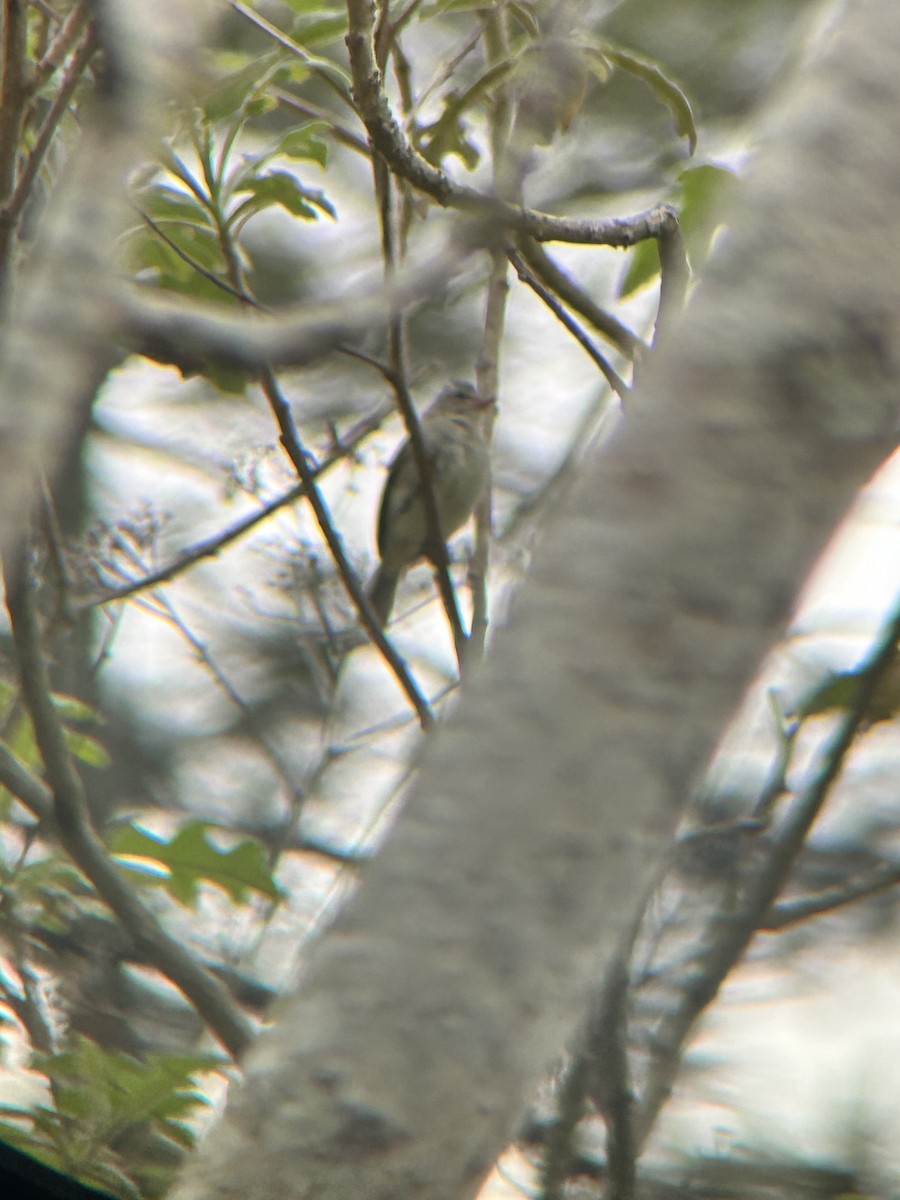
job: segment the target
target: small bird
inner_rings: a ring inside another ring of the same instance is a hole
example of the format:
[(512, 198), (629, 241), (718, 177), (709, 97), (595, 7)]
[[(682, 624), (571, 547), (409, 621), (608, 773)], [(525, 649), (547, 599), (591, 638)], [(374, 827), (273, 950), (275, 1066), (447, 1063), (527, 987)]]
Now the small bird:
[[(490, 459), (485, 427), (485, 415), (494, 403), (493, 397), (482, 397), (471, 383), (456, 381), (445, 386), (421, 418), (421, 431), (431, 469), (431, 481), (444, 540), (448, 539), (469, 519), (483, 493), (489, 479)], [(412, 446), (407, 438), (394, 457), (382, 494), (377, 525), (377, 544), (381, 561), (369, 585), (368, 598), (382, 626), (388, 622), (401, 574), (420, 558), (434, 558), (429, 551), (429, 529), (422, 485)]]

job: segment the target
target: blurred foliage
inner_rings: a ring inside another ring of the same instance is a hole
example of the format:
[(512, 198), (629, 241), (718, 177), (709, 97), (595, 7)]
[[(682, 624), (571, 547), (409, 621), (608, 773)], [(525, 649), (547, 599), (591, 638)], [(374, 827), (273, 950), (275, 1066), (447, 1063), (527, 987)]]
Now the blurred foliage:
[(32, 1067), (46, 1075), (53, 1103), (25, 1110), (8, 1105), (0, 1106), (0, 1137), (54, 1168), (123, 1200), (164, 1195), (173, 1168), (196, 1141), (191, 1119), (208, 1103), (199, 1087), (197, 1076), (222, 1069), (225, 1061), (214, 1055), (153, 1055), (139, 1061), (121, 1053), (107, 1051), (86, 1038), (76, 1037), (65, 1051), (51, 1055), (35, 1054)]

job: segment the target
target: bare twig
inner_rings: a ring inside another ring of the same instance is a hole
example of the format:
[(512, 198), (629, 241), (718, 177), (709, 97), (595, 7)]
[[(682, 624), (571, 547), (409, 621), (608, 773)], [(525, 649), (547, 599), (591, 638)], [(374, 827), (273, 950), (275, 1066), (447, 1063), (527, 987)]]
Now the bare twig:
[[(482, 394), (498, 397), (501, 358), (509, 289), (508, 269), (503, 246), (495, 244), (490, 247), (488, 276), (486, 280), (484, 322), (476, 365), (477, 385)], [(470, 653), (474, 660), (483, 658), (489, 623), (489, 594), (488, 579), (493, 520), (493, 473), (475, 511), (475, 538), (468, 579), (472, 600)], [(508, 89), (501, 84), (496, 90), (490, 116), (491, 159), (494, 191), (505, 199), (521, 201), (521, 189), (511, 167), (510, 142), (514, 120), (514, 107)], [(507, 15), (502, 6), (483, 15), (483, 32), (487, 55), (492, 66), (506, 59), (509, 51), (509, 35)], [(494, 407), (487, 434), (490, 443), (497, 411)]]
[[(713, 1000), (725, 978), (742, 957), (756, 932), (768, 928), (776, 898), (786, 885), (811, 828), (817, 818), (859, 732), (865, 722), (873, 694), (895, 660), (900, 636), (900, 605), (884, 625), (864, 666), (856, 674), (856, 693), (840, 715), (820, 751), (808, 782), (787, 806), (780, 827), (763, 844), (764, 853), (754, 856), (734, 888), (735, 901), (730, 912), (718, 912), (694, 958), (690, 987), (681, 990), (678, 1006), (666, 1015), (656, 1032), (659, 1053), (636, 1111), (637, 1144), (643, 1143), (670, 1091), (684, 1042), (700, 1013)], [(807, 911), (800, 915), (811, 915), (813, 909), (807, 901)]]
[(235, 287), (215, 273), (205, 268), (194, 258), (182, 249), (177, 244), (156, 221), (143, 211), (139, 209), (139, 214), (142, 220), (153, 233), (157, 236), (187, 265), (199, 275), (215, 287), (243, 303), (256, 309), (264, 308), (242, 290)]
[[(200, 561), (216, 556), (229, 545), (238, 540), (278, 511), (302, 498), (306, 493), (306, 485), (300, 483), (263, 506), (258, 511), (236, 522), (223, 531), (199, 542), (188, 548), (167, 565), (82, 602), (77, 607), (78, 612), (123, 600), (168, 581), (185, 572)], [(356, 446), (378, 428), (393, 409), (383, 407), (353, 426), (346, 436), (321, 462), (309, 469), (314, 480), (353, 451)]]
[(537, 212), (455, 183), (441, 170), (431, 165), (413, 146), (402, 130), (387, 100), (375, 54), (373, 7), (369, 0), (346, 0), (350, 29), (346, 39), (352, 72), (354, 100), (376, 150), (384, 156), (393, 171), (445, 207), (454, 207), (477, 216), (499, 227), (543, 241), (562, 241), (626, 248), (649, 238), (659, 239), (678, 224), (673, 206), (663, 205), (635, 216), (600, 220), (560, 218)]
[(265, 370), (261, 378), (261, 385), (280, 430), (280, 440), (303, 485), (305, 494), (346, 589), (356, 609), (362, 625), (388, 665), (415, 711), (423, 728), (428, 729), (433, 725), (434, 719), (430, 709), (403, 661), (381, 628), (358, 577), (347, 556), (340, 537), (332, 522), (326, 503), (319, 489), (298, 436), (289, 407), (271, 370)]
[[(27, 5), (24, 0), (4, 0), (2, 22), (0, 33), (0, 204), (5, 205), (14, 192), (22, 126), (29, 93), (29, 82), (26, 71)], [(14, 221), (0, 216), (0, 280), (4, 280), (9, 267)]]
[(57, 587), (56, 614), (66, 624), (73, 625), (76, 615), (73, 600), (73, 584), (65, 557), (62, 536), (52, 495), (44, 477), (41, 481), (41, 515), (50, 562)]
[[(151, 594), (147, 609), (175, 629), (192, 650), (196, 658), (209, 673), (219, 688), (239, 712), (243, 714), (262, 752), (290, 795), (292, 806), (298, 810), (306, 798), (303, 787), (295, 777), (295, 773), (260, 725), (258, 715), (241, 694), (218, 664), (207, 646), (188, 626), (169, 599), (161, 591), (155, 590)], [(113, 539), (116, 547), (127, 559), (143, 568), (143, 564), (139, 563), (133, 546), (122, 537), (117, 535)]]
[(350, 107), (351, 102), (341, 78), (344, 74), (336, 64), (313, 54), (251, 8), (237, 0), (227, 0), (232, 9), (277, 43), (282, 48), (300, 59), (309, 69), (314, 74), (328, 86)]
[(458, 243), (449, 245), (444, 253), (430, 256), (428, 262), (410, 263), (388, 287), (340, 302), (317, 306), (315, 310), (300, 308), (277, 315), (249, 317), (223, 312), (220, 307), (151, 296), (135, 288), (121, 289), (111, 297), (118, 314), (118, 335), (137, 352), (158, 361), (172, 363), (187, 372), (201, 372), (214, 362), (256, 373), (262, 368), (305, 365), (335, 348), (384, 326), (394, 310), (435, 295), (459, 269), (472, 248)]
[(660, 261), (660, 294), (654, 337), (654, 344), (660, 334), (683, 309), (690, 280), (690, 271), (685, 248), (678, 221), (677, 217), (661, 228), (657, 238)]
[(647, 348), (645, 343), (625, 325), (595, 302), (565, 270), (553, 259), (541, 245), (531, 239), (522, 238), (518, 246), (519, 252), (536, 276), (564, 302), (567, 307), (580, 315), (621, 352), (632, 360)]
[(77, 45), (62, 80), (19, 173), (13, 193), (0, 210), (0, 227), (7, 222), (15, 224), (32, 194), (32, 188), (61, 121), (69, 106), (70, 100), (84, 73), (86, 67), (97, 48), (92, 30), (88, 29)]
[(630, 392), (630, 388), (594, 344), (580, 325), (571, 316), (553, 294), (537, 277), (517, 250), (509, 250), (508, 256), (520, 279), (528, 285), (571, 334), (599, 369), (621, 400), (625, 400)]
[(776, 932), (807, 919), (834, 911), (858, 900), (880, 893), (900, 883), (900, 864), (886, 862), (841, 883), (813, 894), (779, 902), (770, 907), (759, 928), (767, 932)]
[(333, 137), (339, 142), (368, 158), (371, 152), (367, 140), (345, 125), (332, 113), (326, 109), (277, 86), (271, 86), (268, 91), (279, 103), (312, 120), (321, 121), (327, 125)]
[(88, 18), (91, 6), (88, 0), (78, 0), (60, 25), (54, 38), (34, 68), (32, 79), (32, 91), (39, 89), (64, 62)]
[[(458, 662), (461, 671), (467, 638), (462, 622), (449, 570), (449, 557), (435, 494), (433, 464), (428, 453), (409, 386), (405, 340), (405, 317), (399, 309), (391, 317), (388, 327), (389, 361), (394, 390), (400, 412), (404, 422), (421, 486), (430, 554), (440, 595), (450, 626)], [(387, 282), (394, 277), (402, 257), (404, 224), (395, 211), (395, 190), (388, 166), (379, 154), (373, 155), (373, 172), (380, 219), (382, 249)]]

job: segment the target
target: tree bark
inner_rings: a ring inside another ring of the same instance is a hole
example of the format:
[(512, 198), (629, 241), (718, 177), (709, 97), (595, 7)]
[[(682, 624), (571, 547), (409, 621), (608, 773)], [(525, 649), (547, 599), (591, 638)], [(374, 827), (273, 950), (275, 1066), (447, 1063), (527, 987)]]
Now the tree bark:
[[(125, 222), (134, 218), (125, 196), (125, 179), (145, 148), (153, 145), (168, 114), (163, 104), (174, 96), (183, 95), (193, 64), (193, 52), (209, 27), (214, 7), (210, 0), (198, 0), (189, 7), (167, 0), (145, 7), (126, 0), (108, 0), (93, 17), (104, 58), (104, 82), (80, 116), (84, 125), (39, 223), (19, 275), (10, 282), (1, 263), (3, 324), (0, 330), (0, 554), (14, 562), (41, 478), (59, 475), (83, 435), (87, 413), (108, 370), (123, 356), (115, 341), (121, 319), (109, 288), (119, 269), (113, 258)], [(0, 226), (9, 223), (10, 215), (0, 211)]]
[(575, 1025), (649, 878), (679, 809), (766, 649), (783, 628), (796, 591), (858, 486), (892, 447), (900, 386), (900, 277), (894, 260), (900, 225), (900, 11), (894, 0), (858, 0), (800, 75), (787, 105), (768, 117), (766, 147), (752, 170), (729, 233), (685, 317), (664, 339), (615, 437), (588, 462), (551, 519), (513, 613), (448, 723), (428, 743), (416, 789), (381, 857), (367, 869), (357, 895), (313, 952), (299, 991), (282, 1001), (273, 1024), (246, 1059), (246, 1079), (173, 1193), (176, 1198), (455, 1199), (472, 1195), (513, 1131), (536, 1083)]

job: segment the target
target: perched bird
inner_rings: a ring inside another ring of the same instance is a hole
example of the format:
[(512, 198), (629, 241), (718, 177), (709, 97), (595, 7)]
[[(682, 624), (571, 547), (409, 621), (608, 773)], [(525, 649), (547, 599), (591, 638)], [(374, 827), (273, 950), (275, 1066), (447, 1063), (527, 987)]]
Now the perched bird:
[[(485, 427), (485, 414), (493, 404), (493, 398), (481, 396), (470, 383), (456, 381), (444, 387), (421, 418), (422, 435), (431, 471), (431, 482), (444, 540), (452, 536), (471, 516), (488, 482), (490, 461)], [(377, 544), (381, 561), (369, 585), (368, 598), (383, 627), (389, 619), (400, 577), (406, 569), (420, 558), (434, 558), (429, 548), (429, 529), (422, 485), (413, 449), (407, 438), (392, 461), (382, 495), (377, 526)]]

